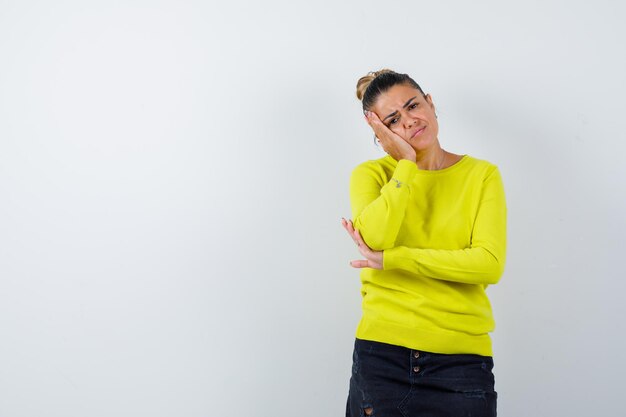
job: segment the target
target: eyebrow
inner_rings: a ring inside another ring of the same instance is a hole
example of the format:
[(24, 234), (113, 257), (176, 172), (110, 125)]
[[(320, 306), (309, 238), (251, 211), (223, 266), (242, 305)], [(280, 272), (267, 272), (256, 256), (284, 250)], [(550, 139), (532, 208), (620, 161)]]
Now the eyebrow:
[[(410, 103), (418, 96), (415, 96), (411, 98), (403, 105), (402, 109), (403, 108), (405, 108), (410, 105)], [(383, 119), (383, 122), (389, 118), (397, 114), (398, 112), (399, 111), (394, 111), (394, 112), (390, 114)]]

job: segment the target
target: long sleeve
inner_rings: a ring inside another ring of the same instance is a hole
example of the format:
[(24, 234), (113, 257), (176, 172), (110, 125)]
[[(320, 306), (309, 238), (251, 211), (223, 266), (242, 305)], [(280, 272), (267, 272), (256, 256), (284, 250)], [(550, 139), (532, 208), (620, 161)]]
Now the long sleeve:
[(417, 165), (413, 162), (406, 160), (399, 160), (392, 176), (387, 182), (384, 174), (380, 168), (378, 170), (366, 164), (358, 166), (353, 172), (350, 179), (350, 199), (354, 226), (360, 233), (367, 245), (374, 250), (382, 250), (392, 248), (395, 243), (398, 232), (403, 221), (410, 194), (410, 182), (417, 170)]
[(383, 270), (399, 269), (431, 278), (470, 284), (493, 284), (499, 281), (504, 269), (506, 249), (506, 206), (503, 185), (499, 171), (495, 167), (485, 178), (482, 185), (482, 190), (471, 234), (471, 241), (469, 247), (449, 250), (444, 249), (414, 248), (399, 246), (385, 250), (383, 257)]

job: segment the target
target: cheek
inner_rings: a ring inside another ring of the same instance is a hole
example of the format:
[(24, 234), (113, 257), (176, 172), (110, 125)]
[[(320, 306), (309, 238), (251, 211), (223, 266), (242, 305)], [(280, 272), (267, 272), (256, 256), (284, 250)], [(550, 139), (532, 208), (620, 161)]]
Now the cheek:
[(406, 139), (404, 136), (405, 132), (404, 131), (398, 124), (391, 126), (390, 129), (392, 132), (400, 136), (401, 137)]
[(432, 130), (436, 133), (434, 134), (438, 133), (438, 123), (437, 118), (433, 116), (431, 123)]

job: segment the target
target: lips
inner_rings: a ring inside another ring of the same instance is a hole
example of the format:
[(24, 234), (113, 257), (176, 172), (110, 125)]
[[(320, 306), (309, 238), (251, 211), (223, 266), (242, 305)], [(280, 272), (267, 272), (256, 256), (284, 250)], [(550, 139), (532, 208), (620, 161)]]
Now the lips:
[(423, 126), (411, 135), (411, 138), (413, 138), (419, 135), (423, 132), (426, 127), (427, 126)]

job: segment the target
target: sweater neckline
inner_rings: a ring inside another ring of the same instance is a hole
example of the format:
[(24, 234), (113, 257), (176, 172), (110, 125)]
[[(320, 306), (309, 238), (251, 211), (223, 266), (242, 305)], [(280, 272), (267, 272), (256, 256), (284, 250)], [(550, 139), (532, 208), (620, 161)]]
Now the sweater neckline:
[[(461, 166), (465, 164), (465, 162), (471, 157), (467, 154), (463, 154), (461, 158), (456, 162), (448, 167), (438, 170), (429, 170), (417, 169), (417, 173), (421, 175), (438, 175), (447, 173), (453, 171), (457, 169)], [(389, 155), (386, 156), (397, 164), (397, 161)]]

